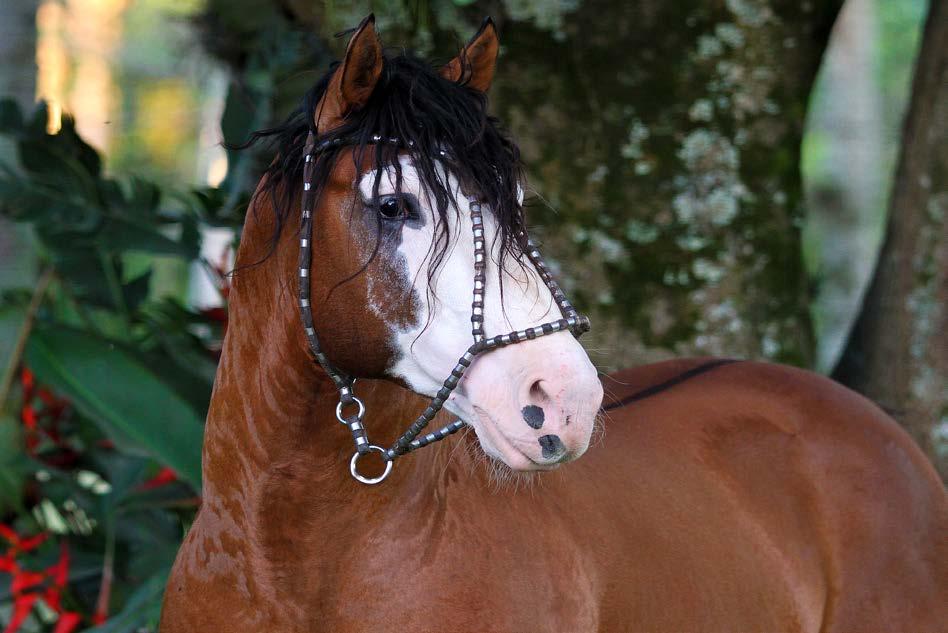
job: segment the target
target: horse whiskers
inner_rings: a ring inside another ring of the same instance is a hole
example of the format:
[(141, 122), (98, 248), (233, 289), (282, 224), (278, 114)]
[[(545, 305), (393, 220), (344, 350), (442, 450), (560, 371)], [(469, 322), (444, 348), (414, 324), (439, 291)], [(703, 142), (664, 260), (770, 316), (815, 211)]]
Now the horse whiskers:
[(538, 485), (543, 473), (535, 471), (521, 471), (515, 470), (502, 461), (488, 456), (481, 449), (480, 453), (484, 456), (484, 462), (488, 469), (489, 483), (492, 493), (511, 492), (518, 492), (522, 490), (528, 490)]
[(614, 348), (599, 348), (591, 347), (587, 345), (584, 345), (584, 349), (589, 353), (602, 354), (608, 354), (614, 352)]
[[(438, 480), (443, 480), (448, 468), (452, 463), (462, 446), (471, 444), (468, 439), (473, 429), (469, 426), (465, 426), (454, 441), (454, 444), (443, 459), (443, 463), (439, 475)], [(443, 451), (439, 454), (444, 455), (446, 451)], [(468, 462), (472, 461), (469, 458)]]
[(475, 477), (482, 473), (486, 474), (489, 490), (494, 494), (506, 491), (516, 492), (522, 489), (528, 489), (538, 484), (541, 473), (533, 472), (515, 471), (501, 461), (491, 457), (485, 453), (479, 442), (475, 441), (465, 441), (472, 431), (471, 427), (465, 427), (465, 432), (457, 441), (458, 446), (454, 447), (448, 454), (448, 460), (452, 459), (461, 446), (467, 451), (467, 474), (471, 477)]
[(591, 434), (590, 446), (599, 445), (604, 443), (606, 432), (605, 424), (608, 413), (601, 410), (597, 414), (594, 420), (592, 433)]
[(511, 489), (515, 492), (520, 489), (521, 479), (517, 476), (522, 474), (512, 469), (502, 461), (488, 457), (485, 462), (488, 467), (489, 481), (490, 490), (494, 493), (499, 493)]

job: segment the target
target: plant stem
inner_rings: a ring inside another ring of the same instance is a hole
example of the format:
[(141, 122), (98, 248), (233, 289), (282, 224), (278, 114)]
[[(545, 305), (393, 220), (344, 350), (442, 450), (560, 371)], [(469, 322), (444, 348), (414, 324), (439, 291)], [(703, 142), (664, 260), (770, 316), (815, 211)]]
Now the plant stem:
[(35, 288), (22, 325), (20, 329), (12, 352), (0, 382), (0, 413), (4, 410), (13, 382), (17, 367), (18, 367), (37, 314), (50, 284), (54, 276), (54, 270), (52, 266), (48, 266), (44, 270), (39, 279)]
[(131, 320), (129, 312), (122, 293), (121, 283), (116, 273), (113, 261), (111, 255), (103, 250), (98, 251), (101, 265), (106, 278), (113, 301), (123, 318), (127, 326), (131, 326)]
[(95, 615), (103, 620), (108, 617), (111, 589), (114, 575), (113, 571), (114, 563), (115, 541), (115, 522), (114, 517), (110, 517), (106, 529), (106, 548), (103, 560), (102, 575), (99, 592), (96, 604)]

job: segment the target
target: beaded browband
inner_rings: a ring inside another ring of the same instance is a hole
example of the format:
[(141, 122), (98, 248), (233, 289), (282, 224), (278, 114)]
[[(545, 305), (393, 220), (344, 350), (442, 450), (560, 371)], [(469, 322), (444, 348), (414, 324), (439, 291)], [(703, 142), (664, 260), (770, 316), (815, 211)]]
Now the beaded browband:
[[(310, 348), (316, 360), (331, 378), (340, 394), (335, 417), (351, 431), (356, 450), (350, 461), (350, 472), (355, 479), (366, 484), (378, 484), (388, 476), (396, 458), (444, 438), (465, 426), (463, 421), (457, 420), (431, 433), (418, 437), (443, 406), (476, 356), (485, 352), (568, 329), (577, 337), (590, 329), (588, 317), (579, 314), (565, 296), (542, 259), (539, 252), (522, 227), (516, 236), (524, 251), (551, 292), (564, 317), (535, 327), (486, 338), (483, 326), (484, 316), (484, 290), (486, 278), (486, 254), (482, 212), (480, 203), (472, 199), (470, 205), (475, 250), (472, 325), (473, 343), (464, 353), (426, 409), (415, 419), (391, 447), (386, 449), (369, 443), (363, 421), (366, 412), (364, 404), (352, 393), (356, 380), (337, 369), (321, 350), (313, 323), (310, 280), (312, 237), (312, 218), (315, 206), (315, 191), (312, 186), (317, 155), (328, 149), (358, 143), (360, 139), (337, 137), (317, 144), (311, 131), (304, 146), (303, 191), (299, 270), (300, 280), (299, 295), (302, 320)], [(374, 478), (362, 476), (357, 469), (358, 458), (371, 451), (379, 452), (386, 463), (382, 474)], [(397, 147), (412, 147), (395, 138), (386, 138), (376, 135), (369, 138), (371, 144), (385, 143)], [(347, 415), (344, 410), (353, 406), (356, 410)]]

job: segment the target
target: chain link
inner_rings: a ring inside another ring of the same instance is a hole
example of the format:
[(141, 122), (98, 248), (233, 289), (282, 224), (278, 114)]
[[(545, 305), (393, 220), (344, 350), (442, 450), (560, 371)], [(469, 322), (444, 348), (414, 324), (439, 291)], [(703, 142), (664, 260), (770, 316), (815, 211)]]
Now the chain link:
[(358, 409), (356, 416), (359, 421), (363, 420), (366, 410), (364, 403), (358, 398), (352, 395), (350, 401), (346, 402), (341, 399), (336, 406), (336, 416), (338, 421), (344, 425), (349, 425), (351, 421), (343, 415), (344, 407), (351, 404), (357, 405)]

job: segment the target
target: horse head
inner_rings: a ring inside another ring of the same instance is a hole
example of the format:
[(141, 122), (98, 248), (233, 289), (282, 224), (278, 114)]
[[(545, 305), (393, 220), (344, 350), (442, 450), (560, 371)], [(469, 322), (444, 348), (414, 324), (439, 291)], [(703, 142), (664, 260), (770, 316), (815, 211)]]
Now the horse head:
[[(289, 201), (303, 189), (300, 274), (304, 325), (314, 353), (341, 389), (340, 413), (352, 403), (351, 377), (391, 379), (442, 406), (474, 429), (485, 452), (516, 470), (550, 469), (585, 452), (603, 394), (596, 370), (573, 335), (588, 327), (559, 290), (526, 234), (519, 150), (488, 112), (486, 93), (493, 76), (500, 42), (490, 19), (452, 61), (438, 69), (407, 54), (386, 55), (370, 15), (352, 35), (344, 60), (319, 82), (299, 110), (296, 123), (258, 191), (286, 197), (285, 219), (291, 219)], [(372, 423), (360, 413), (339, 418), (350, 425), (360, 450), (367, 448), (364, 429)], [(387, 452), (387, 460), (428, 441), (411, 441), (429, 420), (419, 420), (414, 433)]]

